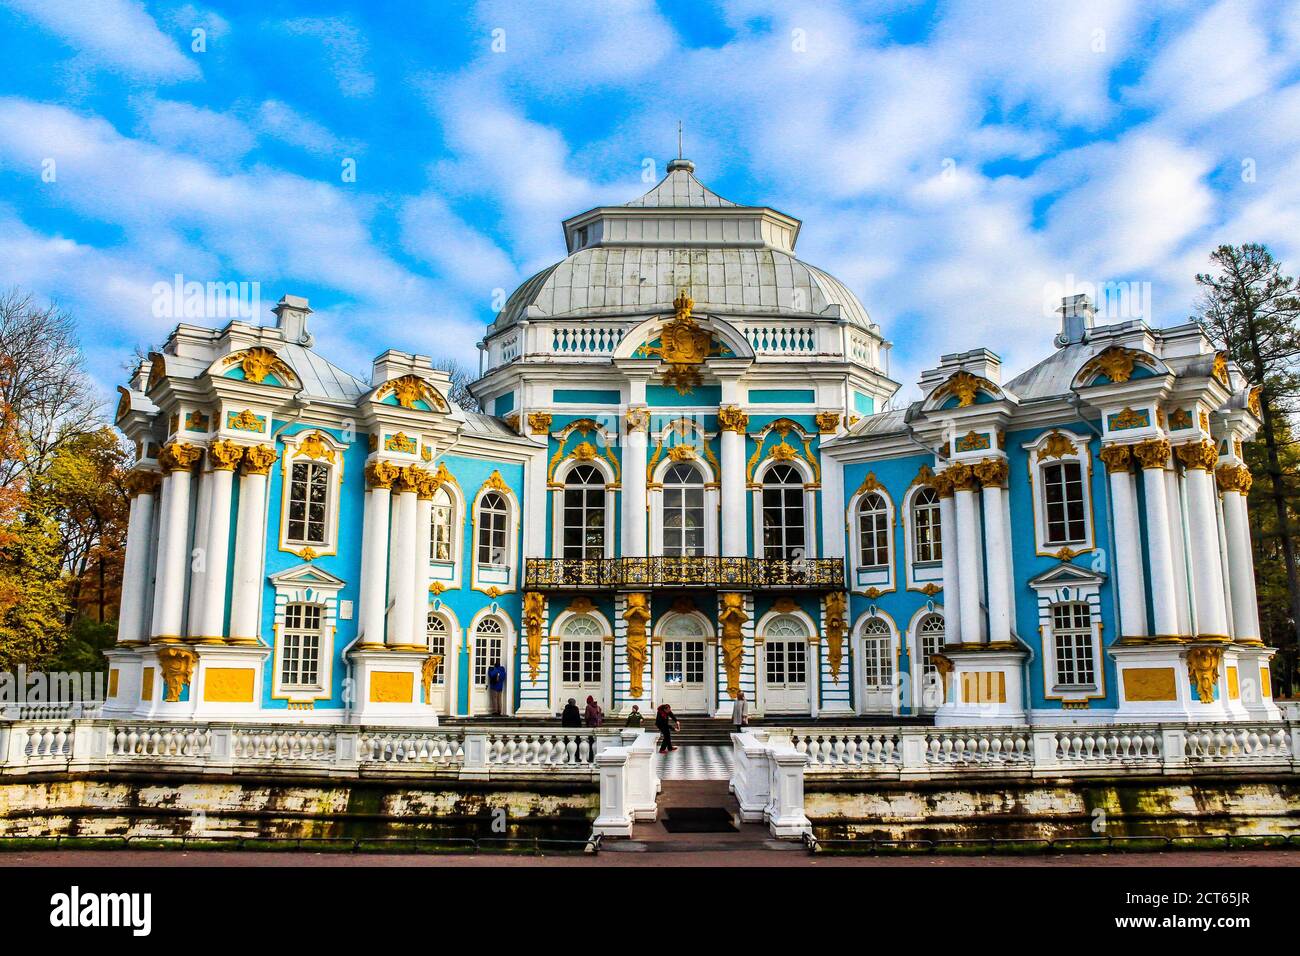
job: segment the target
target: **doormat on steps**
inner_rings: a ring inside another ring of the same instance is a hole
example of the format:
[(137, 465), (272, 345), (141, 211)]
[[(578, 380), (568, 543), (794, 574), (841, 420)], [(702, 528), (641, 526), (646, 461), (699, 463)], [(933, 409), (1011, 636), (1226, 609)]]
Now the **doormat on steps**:
[(662, 826), (670, 833), (722, 833), (737, 832), (729, 810), (717, 807), (680, 807), (663, 810)]

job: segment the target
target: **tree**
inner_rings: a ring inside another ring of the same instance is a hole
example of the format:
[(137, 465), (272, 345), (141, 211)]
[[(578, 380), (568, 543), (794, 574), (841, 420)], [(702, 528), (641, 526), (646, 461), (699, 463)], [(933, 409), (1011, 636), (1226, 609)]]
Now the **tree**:
[(1270, 501), (1276, 539), (1283, 562), (1290, 609), (1290, 618), (1286, 644), (1290, 646), (1289, 658), (1293, 671), (1300, 641), (1300, 571), (1297, 567), (1290, 485), (1295, 475), (1282, 469), (1283, 454), (1290, 442), (1288, 424), (1300, 392), (1300, 378), (1295, 361), (1300, 352), (1300, 330), (1296, 329), (1300, 311), (1300, 298), (1294, 278), (1282, 274), (1281, 266), (1263, 245), (1248, 243), (1241, 246), (1221, 245), (1209, 256), (1218, 269), (1217, 274), (1198, 274), (1195, 279), (1203, 291), (1198, 316), (1259, 392), (1264, 452), (1261, 477)]
[(453, 358), (443, 358), (433, 363), (434, 368), (448, 373), (451, 378), (451, 393), (448, 397), (463, 409), (474, 411), (482, 411), (481, 407), (469, 388), (470, 384), (476, 380), (471, 371)]
[(0, 606), (0, 670), (13, 670), (20, 664), (32, 669), (45, 666), (57, 651), (65, 636), (68, 608), (60, 555), (60, 543), (57, 523), (51, 517), (29, 509), (12, 528), (11, 540), (0, 551), (0, 591), (18, 597)]

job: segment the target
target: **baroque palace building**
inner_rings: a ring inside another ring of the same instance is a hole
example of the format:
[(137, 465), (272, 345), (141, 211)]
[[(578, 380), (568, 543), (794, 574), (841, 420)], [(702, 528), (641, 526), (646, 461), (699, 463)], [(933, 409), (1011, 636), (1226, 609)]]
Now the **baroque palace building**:
[(116, 423), (137, 446), (118, 642), (110, 652), (108, 714), (174, 718), (422, 724), (488, 713), (487, 670), (498, 659), (506, 666), (508, 714), (552, 720), (568, 698), (593, 696), (613, 715), (670, 702), (679, 714), (727, 714), (738, 690), (762, 717), (924, 716), (949, 724), (1276, 719), (1256, 606), (1241, 446), (1259, 427), (1257, 398), (1196, 324), (1156, 330), (1138, 321), (1098, 327), (1086, 296), (1066, 299), (1053, 355), (1005, 383), (997, 354), (984, 349), (944, 356), (920, 377), (921, 400), (889, 411), (888, 342), (856, 297), (836, 279), (794, 256), (801, 222), (770, 207), (737, 205), (712, 193), (679, 158), (658, 185), (634, 202), (589, 210), (563, 223), (569, 255), (517, 288), (484, 336), (475, 394), (485, 414), (453, 403), (449, 378), (424, 356), (385, 351), (363, 381), (314, 352), (306, 299), (283, 296), (273, 325), (179, 326), (123, 387)]

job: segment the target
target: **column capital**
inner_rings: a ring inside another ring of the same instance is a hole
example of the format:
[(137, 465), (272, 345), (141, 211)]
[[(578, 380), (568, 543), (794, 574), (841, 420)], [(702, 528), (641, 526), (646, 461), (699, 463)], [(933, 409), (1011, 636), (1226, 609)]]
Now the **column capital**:
[(832, 434), (836, 432), (839, 427), (841, 417), (840, 413), (833, 411), (824, 411), (816, 414), (814, 419), (820, 433), (825, 434)]
[(442, 483), (443, 479), (434, 473), (411, 466), (416, 474), (416, 492), (419, 500), (431, 500)]
[(274, 448), (268, 445), (257, 445), (243, 449), (242, 473), (246, 475), (267, 475), (278, 457)]
[(1107, 444), (1101, 450), (1099, 455), (1110, 474), (1121, 473), (1131, 473), (1133, 469), (1133, 450), (1131, 446), (1118, 444)]
[(1175, 450), (1178, 458), (1187, 470), (1197, 470), (1212, 471), (1218, 459), (1218, 453), (1214, 444), (1205, 440), (1179, 445)]
[(973, 468), (968, 464), (958, 463), (951, 466), (942, 473), (947, 476), (952, 485), (954, 491), (975, 491), (978, 486), (978, 479)]
[(218, 440), (211, 443), (208, 448), (208, 458), (213, 470), (234, 471), (239, 465), (245, 453), (244, 447), (234, 442), (226, 440)]
[(401, 472), (400, 467), (386, 460), (378, 460), (367, 465), (365, 471), (367, 485), (368, 489), (377, 489), (390, 490)]
[(934, 476), (930, 483), (940, 498), (951, 498), (954, 492), (953, 480), (949, 469), (938, 473)]
[(1001, 487), (1008, 477), (1009, 467), (1006, 458), (995, 457), (982, 460), (973, 467), (975, 476), (983, 487)]
[(201, 449), (188, 443), (173, 441), (165, 445), (158, 456), (158, 463), (164, 474), (168, 474), (180, 470), (188, 470), (197, 463), (202, 453)]
[(1217, 468), (1216, 475), (1217, 484), (1222, 492), (1236, 492), (1244, 496), (1248, 493), (1253, 483), (1253, 477), (1248, 467), (1241, 465), (1226, 464)]
[(142, 494), (155, 495), (160, 487), (161, 477), (158, 472), (140, 469), (136, 469), (129, 472), (125, 477), (124, 482), (128, 497), (133, 498)]
[(729, 431), (743, 434), (748, 429), (749, 417), (740, 407), (733, 405), (719, 406), (718, 413), (719, 427), (721, 431)]
[[(400, 493), (419, 493), (421, 484), (424, 477), (430, 477), (417, 466), (413, 465), (399, 468), (393, 483), (393, 488)], [(432, 490), (429, 495), (432, 497)]]
[(549, 434), (553, 422), (553, 418), (551, 414), (546, 412), (533, 412), (528, 414), (527, 419), (528, 427), (531, 434)]
[(1163, 469), (1168, 466), (1170, 455), (1170, 444), (1168, 440), (1163, 438), (1151, 438), (1133, 446), (1133, 453), (1140, 463), (1143, 469)]
[(628, 409), (624, 415), (626, 431), (630, 434), (636, 432), (648, 432), (650, 413), (648, 406), (636, 406)]

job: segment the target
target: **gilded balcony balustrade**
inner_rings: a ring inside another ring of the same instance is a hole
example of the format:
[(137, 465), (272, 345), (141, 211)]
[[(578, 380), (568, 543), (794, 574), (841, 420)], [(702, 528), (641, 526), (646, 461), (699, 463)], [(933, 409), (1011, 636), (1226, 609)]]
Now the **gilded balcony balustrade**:
[(600, 559), (527, 559), (525, 571), (525, 588), (529, 590), (624, 589), (668, 588), (833, 590), (844, 588), (843, 560), (838, 558), (802, 559), (777, 559), (709, 556), (705, 557), (655, 556)]

